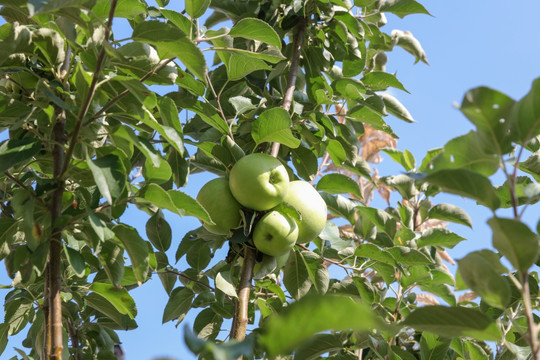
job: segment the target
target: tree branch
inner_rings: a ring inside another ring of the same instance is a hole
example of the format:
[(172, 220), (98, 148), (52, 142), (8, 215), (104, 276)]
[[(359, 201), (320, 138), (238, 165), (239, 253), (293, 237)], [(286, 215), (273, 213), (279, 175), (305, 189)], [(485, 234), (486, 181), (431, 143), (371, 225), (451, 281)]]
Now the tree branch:
[[(235, 305), (235, 312), (232, 327), (230, 334), (230, 338), (240, 341), (245, 338), (248, 320), (248, 309), (253, 272), (254, 264), (255, 266), (257, 250), (247, 245), (244, 245), (244, 258), (238, 290), (238, 301)], [(287, 87), (281, 107), (288, 111), (292, 103), (295, 87), (306, 26), (307, 18), (302, 18), (297, 25), (293, 43), (293, 51), (288, 79), (287, 83)], [(277, 157), (280, 145), (279, 143), (272, 143), (271, 156)]]
[[(98, 56), (94, 73), (88, 93), (81, 106), (78, 114), (74, 129), (72, 133), (68, 148), (60, 174), (59, 175), (61, 179), (64, 176), (70, 163), (77, 140), (80, 131), (84, 120), (88, 112), (97, 89), (97, 84), (100, 77), (106, 54), (106, 49), (104, 44)], [(112, 25), (118, 0), (111, 0), (110, 10), (104, 36), (104, 43), (108, 42), (112, 29)]]
[[(296, 31), (293, 42), (293, 51), (287, 85), (286, 91), (283, 99), (282, 108), (288, 111), (292, 103), (295, 88), (299, 65), (301, 52), (303, 43), (307, 20), (305, 17), (300, 19), (299, 23), (297, 24)], [(279, 150), (280, 144), (276, 142), (272, 144), (271, 153), (272, 156), (277, 157)]]
[(539, 354), (540, 350), (538, 339), (539, 332), (539, 328), (534, 320), (534, 316), (531, 303), (531, 298), (529, 282), (529, 274), (527, 270), (522, 273), (522, 295), (525, 315), (527, 322), (527, 334), (525, 337), (531, 349), (532, 360), (540, 360)]
[(248, 321), (248, 307), (253, 273), (256, 257), (256, 249), (250, 246), (244, 246), (244, 259), (238, 291), (238, 302), (235, 303), (235, 311), (234, 318), (230, 335), (230, 338), (240, 341), (245, 338)]
[[(110, 100), (98, 111), (84, 123), (85, 126), (94, 121), (100, 117), (110, 108), (117, 102), (130, 93), (131, 92), (127, 89), (122, 92)], [(176, 58), (169, 58), (161, 63), (142, 77), (139, 81), (143, 82), (156, 73), (162, 69), (168, 64)]]

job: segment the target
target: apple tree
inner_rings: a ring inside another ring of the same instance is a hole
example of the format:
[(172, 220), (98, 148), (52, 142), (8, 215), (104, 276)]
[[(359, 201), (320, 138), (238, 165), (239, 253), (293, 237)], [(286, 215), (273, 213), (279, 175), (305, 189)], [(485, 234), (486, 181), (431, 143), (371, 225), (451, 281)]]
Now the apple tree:
[[(400, 16), (430, 13), (416, 0), (348, 0), (273, 1), (191, 0), (180, 3), (158, 0), (152, 6), (142, 0), (0, 0), (3, 23), (0, 30), (0, 71), (0, 129), (7, 131), (7, 140), (0, 143), (0, 255), (12, 280), (4, 303), (5, 321), (0, 326), (0, 354), (10, 336), (27, 330), (23, 359), (115, 359), (114, 345), (122, 342), (116, 331), (136, 328), (137, 307), (129, 291), (159, 277), (168, 298), (162, 321), (180, 324), (189, 313), (195, 320), (185, 326), (185, 344), (202, 359), (270, 358), (289, 359), (538, 359), (538, 275), (533, 269), (538, 255), (538, 234), (520, 219), (525, 209), (538, 201), (539, 159), (538, 80), (529, 94), (517, 102), (498, 91), (481, 87), (466, 94), (460, 109), (477, 129), (430, 152), (418, 164), (410, 150), (399, 151), (391, 121), (414, 121), (410, 113), (387, 89), (407, 90), (395, 75), (385, 71), (395, 47), (404, 48), (418, 62), (428, 63), (420, 42), (407, 30), (384, 31), (387, 12)], [(446, 251), (465, 239), (447, 228), (448, 221), (471, 228), (471, 218), (458, 206), (434, 201), (441, 191), (467, 197), (492, 210), (493, 250), (476, 251), (460, 259), (456, 276), (444, 264), (455, 262)], [(284, 169), (279, 177), (270, 176), (272, 185), (284, 181), (293, 195), (281, 194), (277, 203), (261, 204), (262, 192), (251, 190), (253, 163), (238, 172), (235, 187), (232, 174), (237, 164), (263, 154)], [(257, 247), (256, 234), (267, 214), (280, 213), (296, 236), (285, 251)], [(199, 218), (201, 226), (173, 236), (164, 212)], [(184, 192), (189, 175), (204, 172), (219, 178), (194, 198)], [(405, 172), (395, 176), (380, 176), (376, 166), (385, 155), (399, 163)], [(124, 212), (129, 205), (147, 214), (146, 233), (140, 233)], [(489, 178), (500, 170), (507, 180), (495, 188)], [(307, 210), (323, 208), (329, 212), (321, 221)], [(312, 234), (297, 242), (300, 230), (319, 228)], [(506, 207), (514, 216), (500, 216)]]

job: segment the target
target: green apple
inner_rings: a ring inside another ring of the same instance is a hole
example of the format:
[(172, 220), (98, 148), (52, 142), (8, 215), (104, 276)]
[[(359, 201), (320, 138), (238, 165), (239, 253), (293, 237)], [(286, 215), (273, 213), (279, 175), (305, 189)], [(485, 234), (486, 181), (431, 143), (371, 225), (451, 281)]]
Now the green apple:
[(293, 207), (300, 215), (301, 219), (298, 223), (299, 233), (297, 243), (306, 243), (315, 239), (321, 232), (324, 228), (327, 220), (327, 207), (325, 202), (313, 186), (307, 182), (299, 180), (289, 182), (289, 190), (283, 202)]
[(229, 188), (229, 181), (225, 178), (217, 178), (208, 182), (202, 187), (197, 196), (197, 200), (205, 209), (214, 223), (214, 225), (203, 222), (203, 226), (209, 231), (215, 234), (228, 235), (231, 229), (236, 228), (240, 225), (241, 219), (241, 206), (232, 195)]
[(229, 178), (229, 183), (231, 191), (233, 195), (239, 203), (248, 208), (258, 211), (263, 211), (271, 209), (282, 202), (287, 193), (289, 182), (288, 174), (286, 169), (279, 160), (269, 155), (260, 153), (254, 153), (246, 156), (242, 158), (232, 167)]
[(256, 225), (252, 235), (254, 244), (257, 249), (264, 254), (272, 256), (279, 256), (289, 252), (295, 244), (298, 236), (298, 227), (294, 219), (277, 211), (270, 211), (262, 217)]

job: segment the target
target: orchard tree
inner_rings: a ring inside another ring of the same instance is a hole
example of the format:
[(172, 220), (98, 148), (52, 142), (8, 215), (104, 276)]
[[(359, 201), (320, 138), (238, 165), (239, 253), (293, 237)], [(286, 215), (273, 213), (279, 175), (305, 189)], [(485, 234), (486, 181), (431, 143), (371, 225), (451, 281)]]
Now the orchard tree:
[[(180, 324), (188, 312), (196, 314), (194, 323), (185, 326), (185, 344), (202, 359), (270, 358), (275, 359), (539, 359), (538, 274), (531, 270), (538, 260), (538, 233), (520, 220), (525, 209), (540, 200), (540, 95), (540, 81), (534, 81), (532, 91), (518, 102), (488, 87), (468, 91), (459, 109), (477, 128), (428, 153), (418, 165), (411, 151), (399, 151), (387, 115), (412, 123), (413, 117), (387, 89), (407, 90), (385, 67), (393, 49), (401, 46), (419, 62), (428, 62), (419, 41), (407, 30), (382, 31), (388, 12), (401, 17), (429, 12), (416, 0), (342, 0), (273, 1), (193, 0), (181, 4), (160, 0), (153, 7), (141, 0), (1, 0), (0, 13), (6, 22), (0, 29), (0, 127), (9, 137), (0, 144), (0, 254), (13, 281), (4, 302), (5, 322), (0, 325), (0, 352), (4, 350), (8, 337), (27, 329), (23, 359), (115, 359), (114, 344), (122, 343), (115, 331), (135, 329), (137, 308), (129, 292), (157, 275), (169, 297), (162, 319)], [(461, 208), (433, 200), (441, 191), (467, 197), (492, 210), (493, 250), (474, 251), (459, 260), (456, 277), (444, 263), (455, 263), (446, 251), (465, 239), (445, 227), (450, 222), (472, 227), (470, 218)], [(163, 210), (181, 216), (195, 216), (202, 224), (176, 242)], [(216, 175), (195, 200), (182, 191), (190, 174), (204, 172)], [(132, 205), (149, 215), (145, 234), (140, 234), (123, 212)], [(386, 155), (403, 166), (404, 174), (380, 177), (375, 165)], [(253, 183), (259, 174), (266, 174), (277, 196), (265, 202)], [(259, 243), (277, 237), (271, 214), (289, 227), (283, 243), (267, 248)], [(118, 20), (130, 25), (129, 37), (115, 36)], [(489, 178), (500, 171), (507, 180), (495, 187)], [(385, 209), (370, 206), (375, 195), (387, 202)], [(503, 208), (511, 208), (513, 217), (500, 217)]]

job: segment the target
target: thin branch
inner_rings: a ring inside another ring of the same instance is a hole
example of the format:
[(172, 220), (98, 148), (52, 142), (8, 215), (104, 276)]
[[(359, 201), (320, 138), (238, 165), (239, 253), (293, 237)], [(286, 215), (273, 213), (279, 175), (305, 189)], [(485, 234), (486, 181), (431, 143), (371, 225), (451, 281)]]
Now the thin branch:
[(221, 117), (225, 123), (229, 130), (229, 135), (234, 141), (234, 137), (232, 132), (232, 128), (229, 124), (222, 108), (220, 100), (220, 97), (224, 88), (225, 88), (228, 82), (228, 79), (227, 81), (223, 86), (219, 93), (220, 94), (217, 94), (211, 82), (210, 78), (207, 73), (205, 76), (210, 89), (212, 93), (216, 100), (218, 107), (218, 111)]
[(230, 339), (236, 339), (237, 341), (241, 341), (245, 338), (248, 321), (248, 307), (251, 285), (256, 257), (256, 249), (249, 246), (244, 246), (244, 258), (238, 291), (238, 301), (235, 305), (235, 310), (234, 319), (230, 335)]
[(318, 177), (322, 174), (322, 169), (323, 171), (324, 166), (328, 165), (328, 161), (330, 157), (329, 153), (327, 152), (324, 153), (323, 159), (319, 167), (318, 168), (316, 173), (313, 178), (310, 182), (310, 184), (314, 185), (313, 184), (317, 178)]
[(25, 190), (35, 199), (39, 202), (42, 206), (47, 207), (47, 204), (40, 198), (36, 195), (32, 188), (31, 188), (27, 186), (18, 179), (10, 174), (9, 172), (5, 172), (4, 175), (8, 178), (14, 182), (19, 186)]
[[(130, 93), (130, 91), (128, 88), (111, 99), (98, 111), (91, 117), (86, 121), (84, 123), (85, 126), (103, 116), (105, 112), (121, 99)], [(176, 58), (169, 58), (162, 62), (155, 68), (143, 76), (139, 81), (143, 82), (150, 77), (162, 69), (168, 64)]]
[(539, 330), (538, 326), (534, 320), (534, 316), (531, 303), (531, 298), (529, 282), (529, 274), (527, 270), (522, 273), (522, 287), (523, 285), (522, 294), (523, 302), (526, 320), (527, 320), (527, 333), (526, 338), (529, 345), (531, 349), (532, 359), (535, 360), (540, 360), (539, 354), (540, 348), (538, 340)]
[(187, 280), (198, 284), (202, 286), (207, 288), (212, 291), (215, 292), (215, 289), (211, 286), (203, 282), (192, 278), (178, 271), (171, 269), (165, 269), (164, 272), (165, 273), (173, 274), (183, 278)]
[(106, 48), (105, 43), (109, 40), (112, 29), (112, 25), (118, 0), (111, 0), (111, 2), (108, 20), (105, 30), (104, 37), (104, 43), (97, 59), (94, 75), (86, 97), (83, 101), (78, 114), (74, 129), (72, 133), (69, 145), (60, 174), (60, 178), (63, 178), (67, 170), (77, 142), (77, 138), (81, 129), (84, 120), (89, 110), (97, 89), (97, 84), (100, 77), (106, 54)]
[[(296, 31), (293, 42), (293, 51), (289, 73), (286, 91), (283, 99), (282, 108), (289, 111), (292, 103), (296, 82), (300, 60), (301, 53), (306, 27), (307, 19), (304, 17), (299, 20), (299, 22), (296, 27)], [(276, 142), (272, 144), (271, 155), (277, 157), (279, 150), (280, 144)]]

